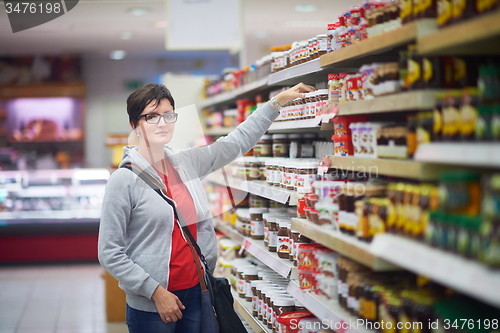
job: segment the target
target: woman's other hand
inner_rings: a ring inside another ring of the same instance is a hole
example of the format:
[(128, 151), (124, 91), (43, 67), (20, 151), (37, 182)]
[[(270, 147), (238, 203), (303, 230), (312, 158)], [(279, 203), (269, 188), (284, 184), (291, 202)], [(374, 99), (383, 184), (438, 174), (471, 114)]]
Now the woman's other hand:
[(293, 100), (297, 98), (304, 98), (305, 94), (305, 93), (309, 92), (316, 91), (316, 88), (312, 86), (304, 84), (305, 83), (300, 83), (280, 93), (276, 96), (275, 95), (275, 100), (282, 106), (283, 106), (288, 102)]
[(182, 314), (181, 309), (184, 310), (185, 308), (181, 301), (180, 301), (176, 295), (168, 291), (160, 285), (156, 289), (152, 296), (152, 298), (154, 301), (161, 319), (166, 323), (175, 322), (182, 318)]

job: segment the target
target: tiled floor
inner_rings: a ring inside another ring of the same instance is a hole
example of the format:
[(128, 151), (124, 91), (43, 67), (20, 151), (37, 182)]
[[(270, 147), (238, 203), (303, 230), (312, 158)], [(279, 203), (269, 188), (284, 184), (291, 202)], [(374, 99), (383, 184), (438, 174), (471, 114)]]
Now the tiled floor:
[(15, 267), (0, 267), (0, 333), (128, 333), (125, 323), (107, 323), (104, 302), (104, 281), (102, 277), (103, 269), (97, 264), (83, 264), (79, 265), (70, 265)]

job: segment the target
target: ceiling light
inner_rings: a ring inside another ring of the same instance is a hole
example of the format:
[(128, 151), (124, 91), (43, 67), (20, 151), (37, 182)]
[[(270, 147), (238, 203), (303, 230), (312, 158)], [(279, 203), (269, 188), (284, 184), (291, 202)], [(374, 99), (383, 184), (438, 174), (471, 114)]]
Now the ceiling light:
[(154, 27), (157, 28), (166, 28), (167, 26), (167, 21), (158, 21), (154, 23)]
[(123, 40), (127, 40), (131, 39), (132, 35), (132, 33), (130, 32), (124, 32), (122, 33), (120, 38)]
[(258, 31), (255, 33), (255, 37), (258, 38), (263, 39), (268, 37), (268, 33), (265, 31)]
[(129, 13), (136, 16), (141, 16), (146, 14), (152, 11), (148, 8), (132, 8), (128, 10)]
[(113, 50), (115, 51), (111, 51), (109, 55), (110, 59), (116, 60), (120, 60), (124, 59), (126, 55), (126, 51), (122, 50)]
[(299, 5), (295, 6), (295, 11), (300, 12), (305, 12), (307, 13), (316, 11), (318, 9), (317, 6), (313, 5)]

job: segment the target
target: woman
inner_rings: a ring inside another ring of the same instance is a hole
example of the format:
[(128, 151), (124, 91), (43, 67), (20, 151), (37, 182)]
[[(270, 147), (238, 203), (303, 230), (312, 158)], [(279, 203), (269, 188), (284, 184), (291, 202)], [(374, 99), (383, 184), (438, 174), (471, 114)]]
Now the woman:
[[(119, 281), (119, 286), (126, 292), (127, 306), (127, 323), (130, 333), (167, 332), (200, 332), (204, 322), (200, 314), (200, 298), (201, 292), (194, 257), (174, 216), (172, 207), (133, 172), (125, 168), (120, 168), (111, 175), (107, 183), (100, 225), (98, 252), (100, 264)], [(211, 145), (179, 151), (168, 146), (173, 134), (177, 117), (174, 101), (168, 89), (164, 85), (148, 84), (131, 93), (127, 101), (127, 110), (131, 127), (138, 137), (139, 145), (124, 147), (124, 156), (120, 166), (131, 165), (151, 177), (176, 204), (178, 212), (182, 216), (199, 245), (211, 271), (215, 268), (217, 252), (215, 235), (207, 200), (200, 179), (231, 162), (251, 149), (267, 130), (279, 113), (280, 106), (315, 89), (301, 83), (275, 96), (273, 100), (258, 109), (226, 137), (221, 138)]]

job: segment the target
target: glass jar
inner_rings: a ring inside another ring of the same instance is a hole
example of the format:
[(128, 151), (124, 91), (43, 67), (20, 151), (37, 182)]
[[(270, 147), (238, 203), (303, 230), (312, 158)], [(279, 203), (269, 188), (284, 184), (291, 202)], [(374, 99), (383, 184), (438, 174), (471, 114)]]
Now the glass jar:
[(261, 240), (264, 238), (264, 231), (263, 214), (267, 212), (267, 208), (251, 208), (249, 209), (250, 215), (250, 220), (251, 232), (250, 234), (252, 239), (256, 239)]
[(319, 89), (318, 91), (317, 89), (318, 101), (316, 105), (316, 110), (315, 115), (318, 116), (322, 114), (322, 109), (326, 106), (328, 101), (328, 97), (329, 93), (328, 94), (328, 89)]
[(245, 177), (243, 177), (247, 180), (259, 180), (260, 178), (260, 162), (257, 158), (246, 156), (243, 158), (245, 173)]
[(290, 223), (289, 219), (284, 218), (286, 219), (279, 218), (278, 221), (279, 226), (279, 230), (277, 235), (278, 241), (278, 245), (277, 252), (279, 257), (283, 259), (289, 259), (289, 257), (291, 250), (290, 245), (290, 241), (288, 235), (288, 226)]
[(250, 282), (252, 294), (252, 300), (251, 298), (252, 306), (252, 313), (253, 317), (257, 317), (258, 315), (257, 309), (258, 310), (257, 306), (258, 304), (257, 287), (261, 285), (268, 284), (268, 282), (257, 279), (255, 280), (253, 280)]
[(266, 183), (269, 185), (274, 185), (274, 174), (278, 167), (278, 165), (276, 159), (272, 159), (270, 158), (265, 162), (266, 174)]
[(289, 157), (292, 158), (300, 158), (301, 148), (301, 134), (290, 134), (288, 135), (289, 143)]
[(304, 187), (311, 187), (313, 182), (316, 180), (317, 172), (317, 162), (311, 161), (303, 161), (297, 163), (297, 189)]
[(272, 157), (272, 135), (263, 135), (259, 141), (257, 143), (254, 148), (254, 156), (257, 157)]
[(272, 137), (273, 144), (272, 148), (273, 152), (273, 157), (288, 157), (289, 155), (289, 144), (288, 135), (286, 134), (273, 134)]
[(450, 171), (442, 174), (440, 180), (440, 195), (441, 209), (449, 213), (465, 214), (471, 216), (475, 216), (479, 214), (481, 205), (481, 197), (480, 174), (471, 171), (467, 171)]
[(273, 313), (272, 324), (270, 328), (272, 328), (274, 332), (279, 332), (279, 325), (276, 319), (279, 316), (283, 314), (295, 311), (295, 301), (293, 297), (286, 297), (277, 295), (271, 299), (271, 301), (273, 308)]
[(286, 163), (285, 174), (285, 178), (284, 187), (289, 190), (294, 190), (295, 176), (295, 161), (291, 159), (288, 159)]
[(311, 243), (311, 239), (303, 235), (297, 231), (292, 231), (293, 244), (291, 256), (295, 267), (296, 265), (297, 267), (298, 259), (297, 254), (297, 250), (300, 244), (306, 244)]
[(251, 281), (259, 281), (258, 278), (258, 270), (255, 268), (249, 268), (247, 269), (246, 269), (244, 274), (245, 284), (245, 300), (251, 302), (252, 300), (252, 296), (253, 294), (251, 285)]
[(321, 56), (327, 53), (328, 51), (328, 38), (327, 34), (319, 34), (321, 35), (317, 35), (316, 37), (318, 41), (318, 56)]
[(278, 217), (274, 215), (270, 215), (267, 219), (269, 227), (268, 236), (268, 250), (271, 252), (275, 252), (277, 251), (278, 239), (278, 235), (279, 227), (277, 221)]
[(266, 310), (265, 317), (263, 314), (263, 320), (264, 324), (268, 326), (268, 328), (272, 329), (273, 311), (272, 303), (271, 299), (274, 297), (279, 296), (286, 296), (287, 294), (286, 290), (281, 290), (273, 291), (268, 293), (265, 298), (264, 301), (266, 306)]

